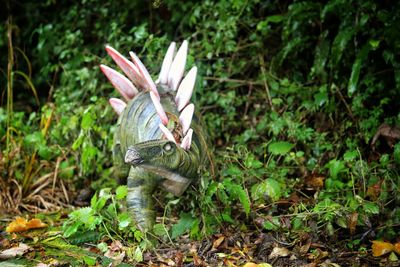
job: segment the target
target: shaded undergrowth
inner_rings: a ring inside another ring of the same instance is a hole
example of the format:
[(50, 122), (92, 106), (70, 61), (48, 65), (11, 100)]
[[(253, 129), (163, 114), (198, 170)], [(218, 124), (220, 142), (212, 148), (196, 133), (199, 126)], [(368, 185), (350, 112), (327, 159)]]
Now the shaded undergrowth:
[[(156, 194), (159, 219), (154, 232), (159, 243), (168, 242), (188, 233), (192, 241), (222, 232), (226, 226), (267, 234), (277, 232), (286, 237), (285, 242), (321, 241), (353, 251), (363, 252), (369, 249), (371, 240), (382, 239), (394, 242), (398, 236), (400, 212), (399, 207), (400, 122), (398, 104), (400, 100), (399, 59), (399, 7), (385, 2), (331, 0), (326, 3), (307, 1), (294, 2), (288, 1), (206, 1), (202, 2), (154, 1), (148, 5), (124, 1), (119, 4), (93, 0), (72, 4), (49, 1), (41, 3), (29, 2), (22, 6), (13, 2), (8, 3), (8, 18), (0, 27), (2, 38), (0, 44), (1, 58), (1, 98), (0, 119), (1, 153), (0, 170), (2, 174), (0, 208), (9, 212), (54, 210), (75, 205), (88, 205), (92, 194), (102, 188), (116, 188), (118, 182), (112, 179), (111, 150), (115, 118), (107, 104), (107, 98), (116, 94), (101, 75), (97, 65), (109, 62), (102, 47), (108, 43), (121, 51), (136, 51), (154, 76), (159, 71), (160, 63), (170, 41), (188, 39), (190, 43), (188, 65), (197, 64), (199, 71), (194, 101), (200, 109), (215, 147), (217, 171), (216, 178), (206, 173), (180, 200), (165, 194)], [(92, 201), (91, 208), (73, 213), (68, 222), (75, 232), (97, 229), (102, 235), (123, 240), (129, 235), (140, 242), (144, 239), (118, 209), (105, 204), (112, 197), (107, 192), (103, 205), (96, 204), (101, 197)], [(111, 211), (122, 217), (118, 223), (107, 219)], [(82, 218), (91, 218), (96, 222), (92, 225), (81, 224)]]

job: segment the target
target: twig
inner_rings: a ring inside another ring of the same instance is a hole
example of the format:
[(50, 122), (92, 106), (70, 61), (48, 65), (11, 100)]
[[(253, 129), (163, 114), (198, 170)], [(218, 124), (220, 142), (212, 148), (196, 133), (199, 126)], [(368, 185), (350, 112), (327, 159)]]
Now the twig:
[(56, 163), (53, 179), (52, 190), (52, 198), (54, 195), (54, 191), (57, 178), (58, 172), (58, 171), (60, 164), (62, 158), (60, 157), (58, 157)]
[(10, 141), (11, 137), (10, 128), (13, 115), (13, 72), (14, 58), (14, 54), (12, 40), (12, 19), (13, 18), (9, 17), (7, 23), (7, 28), (8, 50), (8, 55), (7, 78), (7, 124), (6, 139), (5, 160), (6, 164), (6, 168), (8, 171), (9, 163), (9, 157)]
[(259, 54), (259, 61), (262, 74), (263, 83), (266, 91), (267, 97), (268, 102), (272, 110), (274, 111), (274, 109), (271, 98), (268, 85), (266, 79), (266, 74), (264, 58), (262, 54)]
[(224, 78), (214, 77), (210, 77), (206, 76), (205, 78), (204, 76), (204, 80), (209, 80), (221, 82), (229, 82), (241, 84), (254, 85), (262, 85), (262, 83), (260, 82), (255, 81), (251, 81), (236, 79)]
[(339, 97), (344, 104), (346, 108), (349, 115), (354, 122), (356, 122), (356, 121), (349, 106), (344, 98), (344, 97), (341, 92), (337, 86), (335, 86), (336, 88), (337, 94), (338, 92)]

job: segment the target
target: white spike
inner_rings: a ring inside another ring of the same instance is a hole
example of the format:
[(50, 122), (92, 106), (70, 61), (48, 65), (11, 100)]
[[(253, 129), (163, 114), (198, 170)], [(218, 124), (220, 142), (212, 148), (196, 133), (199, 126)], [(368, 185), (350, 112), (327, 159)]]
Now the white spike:
[(174, 42), (172, 42), (169, 47), (164, 58), (159, 76), (158, 81), (162, 84), (167, 84), (168, 80), (168, 73), (170, 69), (173, 60), (174, 52), (175, 54), (176, 43)]
[(191, 129), (189, 129), (188, 132), (184, 138), (183, 138), (180, 146), (184, 149), (187, 150), (189, 150), (191, 146), (193, 130)]
[(150, 91), (150, 96), (153, 103), (155, 107), (156, 111), (160, 117), (161, 120), (164, 125), (167, 125), (168, 123), (168, 118), (163, 108), (159, 99), (153, 92), (154, 91)]
[(139, 70), (147, 85), (147, 88), (155, 94), (158, 99), (160, 99), (159, 93), (158, 92), (156, 88), (156, 86), (149, 73), (144, 65), (136, 55), (135, 53), (131, 52), (129, 52), (130, 55), (134, 63)]
[(159, 127), (160, 129), (163, 133), (167, 139), (175, 143), (176, 143), (175, 138), (174, 139), (173, 135), (170, 130), (163, 125), (164, 124), (159, 124)]
[(118, 115), (120, 115), (126, 107), (127, 104), (123, 101), (117, 98), (110, 98), (109, 101), (110, 104), (114, 110)]
[(182, 81), (177, 92), (175, 99), (175, 101), (177, 105), (179, 111), (183, 109), (189, 102), (192, 95), (196, 79), (197, 72), (197, 68), (198, 67), (194, 66), (185, 77)]
[(185, 40), (180, 47), (171, 65), (170, 69), (168, 73), (168, 84), (173, 90), (177, 90), (180, 81), (181, 81), (184, 71), (186, 63), (188, 48), (188, 44), (187, 40)]
[(115, 70), (105, 65), (100, 65), (100, 68), (113, 85), (126, 100), (129, 100), (133, 98), (138, 92), (138, 91), (132, 83), (131, 81), (121, 74)]
[(182, 130), (184, 135), (185, 135), (190, 127), (193, 116), (194, 110), (194, 104), (189, 104), (184, 108), (179, 117), (180, 122), (182, 126)]
[(143, 79), (139, 71), (139, 70), (133, 63), (123, 56), (116, 50), (112, 47), (107, 45), (106, 48), (107, 53), (110, 55), (115, 62), (127, 76), (132, 82), (139, 86), (143, 86)]

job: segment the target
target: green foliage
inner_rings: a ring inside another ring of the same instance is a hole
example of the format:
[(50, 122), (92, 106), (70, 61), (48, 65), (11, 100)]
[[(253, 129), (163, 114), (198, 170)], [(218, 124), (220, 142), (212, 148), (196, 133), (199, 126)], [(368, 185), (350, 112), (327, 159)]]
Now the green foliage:
[[(188, 39), (190, 43), (188, 65), (197, 64), (199, 75), (193, 99), (203, 115), (205, 124), (216, 147), (217, 177), (211, 177), (209, 169), (180, 200), (165, 197), (164, 218), (179, 218), (176, 224), (169, 225), (167, 220), (155, 225), (154, 235), (161, 240), (175, 239), (184, 234), (196, 239), (223, 230), (222, 225), (250, 226), (261, 217), (264, 231), (286, 231), (289, 237), (296, 237), (298, 232), (320, 230), (330, 236), (348, 236), (350, 216), (357, 214), (356, 230), (358, 235), (374, 227), (378, 236), (389, 239), (399, 235), (394, 226), (399, 223), (398, 170), (400, 162), (400, 144), (397, 138), (391, 143), (380, 137), (374, 147), (369, 146), (381, 123), (400, 126), (399, 95), (400, 81), (399, 41), (400, 3), (353, 0), (305, 1), (157, 1), (149, 5), (131, 1), (109, 2), (98, 0), (83, 0), (75, 3), (29, 1), (21, 7), (14, 5), (14, 46), (27, 49), (21, 53), (14, 51), (13, 109), (0, 107), (0, 135), (12, 137), (1, 140), (2, 153), (7, 155), (6, 177), (13, 177), (25, 187), (25, 194), (29, 193), (29, 185), (58, 166), (60, 177), (70, 184), (71, 191), (84, 185), (90, 179), (92, 188), (116, 187), (116, 180), (112, 177), (111, 146), (116, 119), (106, 99), (116, 94), (97, 68), (100, 63), (112, 64), (103, 49), (104, 44), (110, 44), (121, 51), (136, 51), (155, 78), (169, 41)], [(143, 235), (133, 227), (128, 215), (119, 209), (126, 192), (126, 187), (118, 187), (115, 196), (108, 191), (92, 197), (91, 206), (72, 212), (64, 227), (65, 235), (71, 239), (86, 231), (121, 237), (131, 237), (141, 242)], [(7, 43), (0, 37), (0, 53), (7, 54)], [(6, 71), (9, 58), (0, 58), (1, 69)], [(131, 253), (139, 261), (143, 256), (139, 247)], [(9, 84), (10, 79), (0, 76), (0, 84)], [(5, 36), (8, 28), (1, 24), (0, 33)], [(356, 250), (361, 242), (348, 243)], [(19, 103), (22, 99), (29, 105), (29, 110)], [(41, 167), (40, 162), (50, 162)]]
[(122, 239), (125, 237), (134, 237), (139, 243), (142, 239), (142, 236), (132, 223), (130, 215), (126, 212), (121, 211), (121, 205), (120, 200), (125, 198), (127, 193), (127, 186), (118, 186), (115, 195), (111, 194), (111, 190), (107, 188), (102, 189), (99, 193), (94, 195), (91, 200), (90, 206), (78, 209), (71, 212), (68, 219), (63, 226), (64, 236), (71, 239), (73, 243), (77, 241), (77, 238), (81, 239), (88, 233), (95, 231), (97, 236), (100, 237), (107, 234), (112, 240), (114, 235), (115, 235)]

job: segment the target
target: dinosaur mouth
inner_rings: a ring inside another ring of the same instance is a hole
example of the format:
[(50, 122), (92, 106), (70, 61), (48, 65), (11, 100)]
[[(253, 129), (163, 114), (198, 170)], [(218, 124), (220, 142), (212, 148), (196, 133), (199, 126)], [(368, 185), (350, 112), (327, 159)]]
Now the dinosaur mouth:
[(131, 148), (129, 149), (128, 149), (125, 155), (125, 163), (135, 165), (137, 165), (143, 162), (144, 161), (137, 150)]

